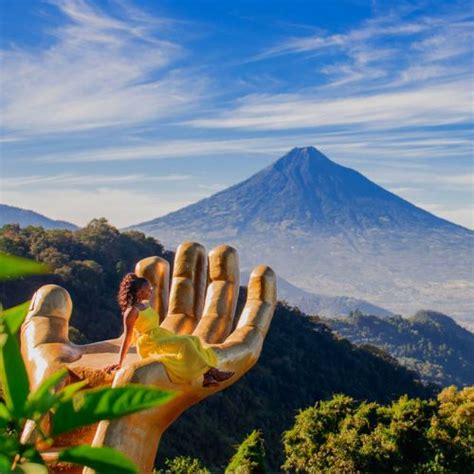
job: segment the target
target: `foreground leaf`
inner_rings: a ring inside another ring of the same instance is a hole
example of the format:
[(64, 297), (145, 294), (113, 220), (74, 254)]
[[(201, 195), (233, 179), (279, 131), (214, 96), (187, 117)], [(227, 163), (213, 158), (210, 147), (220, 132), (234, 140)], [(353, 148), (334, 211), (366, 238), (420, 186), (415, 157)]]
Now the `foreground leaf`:
[(35, 463), (24, 463), (16, 466), (16, 468), (12, 471), (13, 473), (22, 474), (48, 474), (49, 472), (46, 466), (41, 464)]
[(66, 376), (68, 372), (67, 369), (62, 369), (53, 374), (41, 383), (39, 387), (35, 391), (29, 395), (25, 411), (27, 417), (34, 418), (34, 414), (44, 414), (56, 404), (60, 399), (58, 395), (54, 393), (54, 389)]
[(4, 428), (6, 425), (11, 419), (11, 415), (4, 403), (0, 402), (0, 428)]
[(9, 472), (12, 464), (12, 460), (6, 454), (0, 453), (0, 472)]
[(71, 399), (76, 393), (77, 392), (84, 387), (89, 383), (87, 379), (86, 380), (82, 380), (66, 386), (58, 393), (59, 396), (61, 401), (67, 401)]
[(85, 390), (75, 394), (72, 398), (59, 403), (52, 417), (52, 436), (103, 420), (113, 419), (139, 411), (161, 405), (165, 403), (175, 396), (173, 392), (165, 391), (152, 387), (136, 384), (132, 384), (125, 387), (114, 388), (104, 387), (89, 390)]
[(7, 326), (11, 334), (16, 334), (24, 320), (28, 312), (31, 301), (28, 301), (17, 306), (2, 311), (1, 315), (4, 319)]
[(0, 380), (6, 405), (9, 410), (14, 417), (18, 418), (22, 417), (29, 390), (29, 383), (25, 366), (21, 354), (18, 342), (16, 336), (11, 334), (4, 320), (0, 317)]
[(38, 274), (49, 273), (49, 267), (45, 264), (20, 257), (2, 253), (0, 253), (0, 279), (6, 279)]
[(59, 461), (72, 463), (87, 466), (93, 469), (98, 473), (111, 472), (119, 474), (139, 474), (138, 469), (131, 460), (128, 459), (125, 455), (114, 449), (106, 447), (96, 448), (85, 445), (74, 447), (62, 451), (59, 455)]

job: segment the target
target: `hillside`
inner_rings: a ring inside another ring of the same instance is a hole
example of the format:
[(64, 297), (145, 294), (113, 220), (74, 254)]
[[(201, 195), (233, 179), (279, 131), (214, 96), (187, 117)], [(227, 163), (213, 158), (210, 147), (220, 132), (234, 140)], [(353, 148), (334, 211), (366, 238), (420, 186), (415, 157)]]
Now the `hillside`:
[(421, 374), (423, 380), (445, 386), (453, 384), (459, 387), (474, 385), (474, 334), (461, 327), (451, 318), (443, 314), (432, 311), (420, 311), (410, 318), (403, 318), (396, 316), (385, 318), (364, 315), (357, 312), (344, 319), (324, 319), (325, 323), (341, 336), (358, 345), (369, 344), (382, 348), (398, 360), (403, 365)]
[(338, 339), (325, 325), (312, 323), (305, 315), (294, 308), (279, 303), (263, 349), (261, 358), (255, 367), (235, 385), (189, 410), (165, 433), (160, 447), (159, 461), (181, 454), (199, 458), (207, 465), (219, 471), (232, 455), (234, 446), (240, 443), (244, 437), (254, 429), (261, 429), (266, 441), (268, 458), (274, 471), (282, 464), (281, 433), (290, 428), (299, 409), (311, 405), (317, 400), (329, 399), (335, 393), (346, 393), (358, 400), (387, 401), (396, 399), (402, 394), (425, 397), (434, 392), (415, 381), (412, 374), (388, 356), (358, 348), (345, 340)]
[(338, 165), (312, 146), (294, 149), (271, 165), (242, 182), (187, 207), (133, 227), (157, 238), (167, 246), (173, 246), (181, 240), (196, 240), (208, 245), (226, 242), (239, 249), (245, 270), (262, 261), (269, 263), (281, 277), (302, 290), (319, 295), (334, 296), (342, 295), (363, 300), (394, 313), (408, 315), (423, 307), (433, 307), (453, 315), (456, 319), (468, 322), (474, 313), (474, 283), (472, 271), (474, 264), (474, 232), (437, 217), (384, 189), (354, 170)]
[(7, 224), (18, 224), (23, 227), (30, 225), (43, 227), (46, 229), (67, 229), (72, 230), (79, 228), (75, 225), (65, 221), (57, 220), (53, 220), (43, 215), (33, 211), (7, 205), (0, 204), (0, 226)]
[[(192, 408), (165, 434), (160, 451), (160, 460), (179, 454), (200, 457), (205, 464), (218, 469), (228, 461), (235, 446), (253, 429), (262, 428), (268, 444), (268, 456), (274, 470), (282, 463), (280, 437), (282, 432), (290, 427), (297, 410), (313, 403), (317, 400), (329, 398), (335, 393), (345, 393), (359, 400), (390, 401), (407, 392), (410, 396), (430, 396), (432, 391), (415, 380), (414, 375), (385, 354), (358, 348), (347, 341), (339, 339), (324, 325), (314, 323), (297, 309), (279, 303), (261, 357), (255, 368), (233, 387)], [(28, 299), (41, 284), (52, 282), (62, 285), (70, 291), (74, 304), (72, 324), (77, 330), (72, 333), (75, 341), (96, 340), (116, 336), (120, 330), (120, 318), (115, 296), (121, 275), (132, 269), (136, 260), (151, 255), (161, 255), (171, 260), (172, 254), (164, 250), (158, 242), (137, 232), (120, 233), (103, 220), (95, 220), (83, 229), (73, 232), (32, 228), (22, 229), (18, 226), (6, 226), (0, 230), (0, 251), (8, 250), (22, 256), (33, 258), (49, 263), (55, 271), (52, 275), (4, 283), (1, 288), (0, 299), (6, 307)], [(245, 289), (241, 290), (239, 311), (245, 298)]]

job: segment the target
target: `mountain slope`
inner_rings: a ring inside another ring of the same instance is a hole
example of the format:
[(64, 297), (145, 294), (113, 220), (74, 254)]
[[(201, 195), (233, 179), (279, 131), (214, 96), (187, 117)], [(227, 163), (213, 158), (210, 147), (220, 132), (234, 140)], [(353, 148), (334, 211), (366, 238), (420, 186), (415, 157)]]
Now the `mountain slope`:
[(325, 321), (335, 332), (356, 344), (370, 344), (381, 348), (395, 357), (404, 365), (420, 373), (425, 381), (438, 383), (442, 385), (450, 385), (465, 386), (474, 385), (474, 361), (472, 356), (474, 349), (474, 334), (457, 325), (454, 320), (443, 314), (431, 311), (420, 311), (410, 318), (392, 317), (382, 319), (375, 316), (369, 316), (356, 313), (345, 319), (329, 319)]
[(46, 229), (66, 229), (73, 230), (79, 228), (75, 225), (66, 221), (54, 220), (50, 219), (43, 215), (30, 210), (27, 210), (7, 205), (0, 204), (0, 226), (7, 224), (18, 224), (22, 227), (25, 227), (29, 225), (40, 226)]
[[(374, 305), (366, 301), (354, 298), (343, 296), (330, 296), (311, 293), (298, 288), (282, 278), (277, 276), (278, 295), (279, 299), (289, 302), (293, 305), (298, 307), (301, 311), (309, 315), (317, 315), (325, 317), (331, 317), (346, 316), (355, 311), (359, 311), (365, 314), (370, 314), (381, 317), (393, 316), (393, 314), (385, 309)], [(241, 276), (241, 281), (245, 282), (248, 281), (250, 274), (245, 271)]]
[(345, 295), (365, 300), (396, 313), (410, 314), (422, 307), (433, 307), (466, 321), (474, 314), (474, 256), (474, 232), (439, 218), (390, 193), (353, 170), (334, 163), (313, 147), (293, 149), (278, 161), (246, 180), (208, 198), (163, 217), (137, 225), (137, 229), (156, 237), (168, 246), (173, 246), (183, 240), (197, 240), (209, 246), (225, 242), (238, 248), (244, 267), (248, 268), (263, 261), (272, 265), (280, 276), (306, 291), (330, 296)]
[(413, 375), (388, 355), (376, 354), (362, 348), (357, 348), (345, 340), (339, 339), (324, 325), (311, 322), (307, 316), (283, 304), (278, 304), (260, 359), (254, 368), (235, 385), (197, 405), (183, 414), (166, 432), (160, 444), (159, 460), (180, 455), (198, 457), (215, 472), (221, 472), (234, 452), (234, 447), (252, 430), (261, 429), (265, 438), (268, 458), (273, 472), (280, 472), (278, 467), (282, 464), (281, 447), (281, 433), (293, 424), (295, 415), (299, 409), (311, 405), (317, 400), (330, 398), (334, 393), (346, 393), (359, 400), (376, 400), (386, 402), (406, 393), (413, 397), (428, 397), (434, 387), (425, 387), (414, 381)]

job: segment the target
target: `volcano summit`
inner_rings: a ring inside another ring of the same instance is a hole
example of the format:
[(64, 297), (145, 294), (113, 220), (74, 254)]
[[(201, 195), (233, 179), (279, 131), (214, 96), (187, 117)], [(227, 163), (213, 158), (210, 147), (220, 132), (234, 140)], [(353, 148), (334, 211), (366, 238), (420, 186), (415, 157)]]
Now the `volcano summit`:
[(356, 171), (339, 165), (329, 159), (314, 147), (295, 148), (274, 163), (246, 180), (203, 200), (167, 215), (132, 227), (157, 238), (169, 247), (185, 240), (195, 240), (210, 246), (225, 242), (239, 249), (244, 268), (257, 264), (256, 257), (270, 264), (280, 276), (306, 291), (328, 295), (345, 295), (364, 299), (398, 313), (411, 314), (422, 308), (429, 308), (445, 312), (467, 322), (473, 317), (474, 232), (435, 216), (377, 185)]

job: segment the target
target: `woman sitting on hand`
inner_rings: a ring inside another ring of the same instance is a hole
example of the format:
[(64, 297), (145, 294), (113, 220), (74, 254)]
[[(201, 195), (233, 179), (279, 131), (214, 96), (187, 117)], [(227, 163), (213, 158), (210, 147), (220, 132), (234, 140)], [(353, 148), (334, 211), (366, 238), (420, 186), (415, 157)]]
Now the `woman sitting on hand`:
[(133, 273), (129, 273), (121, 281), (117, 299), (123, 315), (124, 336), (120, 350), (119, 360), (118, 364), (107, 367), (107, 372), (120, 368), (131, 344), (135, 343), (140, 358), (152, 357), (163, 364), (171, 381), (175, 383), (188, 383), (203, 375), (203, 387), (215, 386), (231, 377), (235, 373), (222, 371), (216, 368), (217, 362), (216, 354), (212, 348), (204, 348), (199, 338), (191, 335), (179, 335), (159, 326), (159, 317), (149, 302), (152, 292), (149, 282)]

